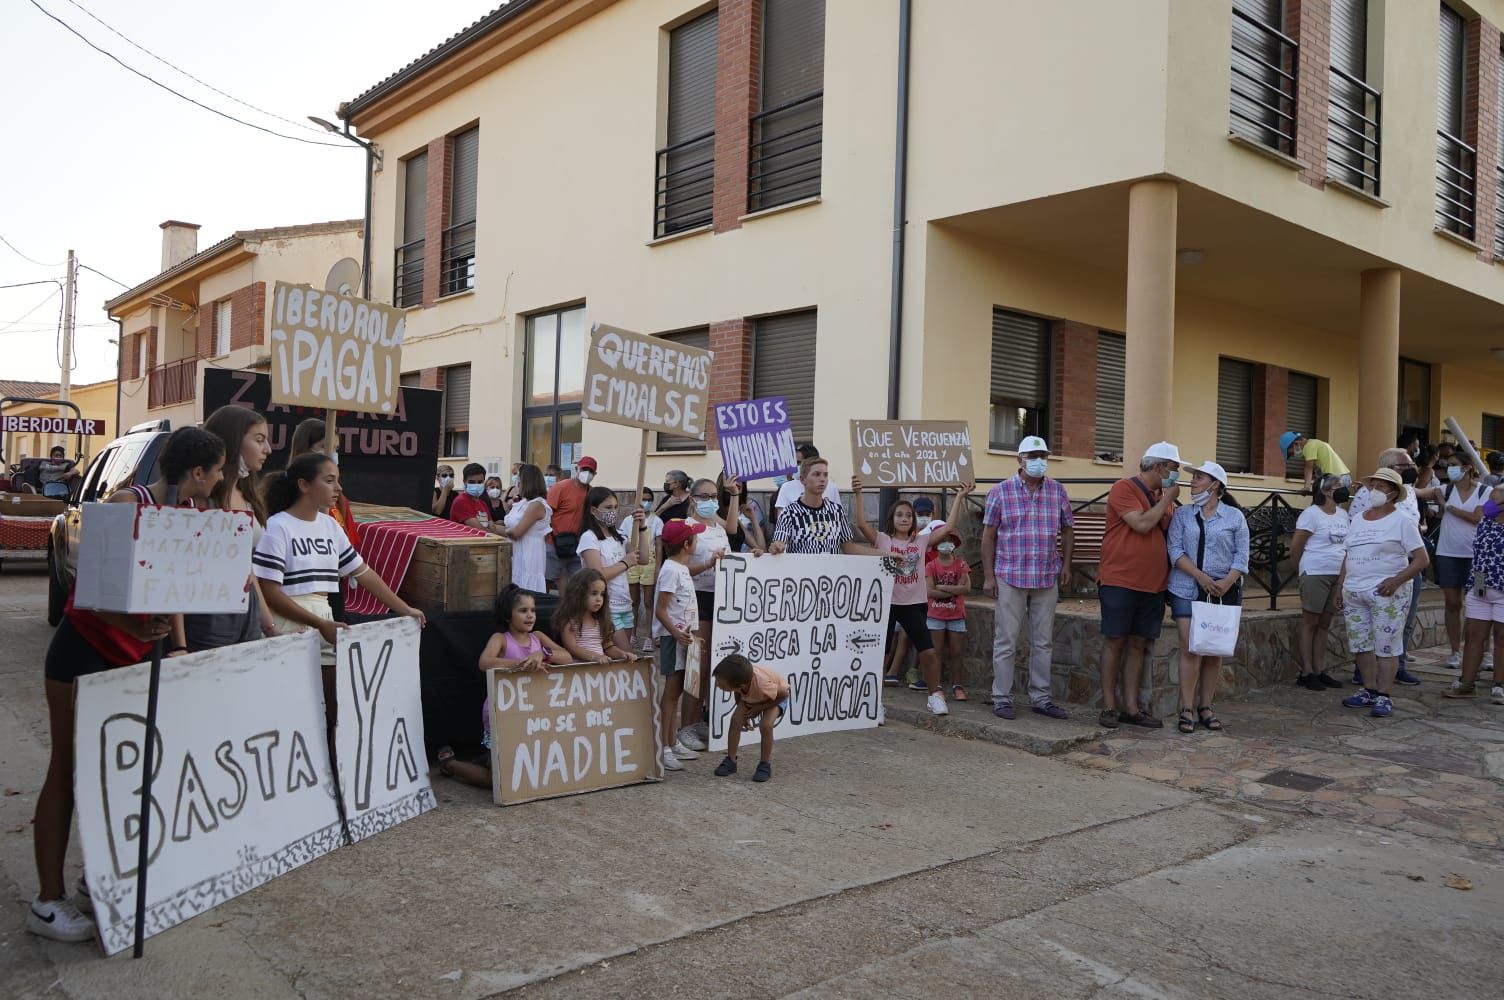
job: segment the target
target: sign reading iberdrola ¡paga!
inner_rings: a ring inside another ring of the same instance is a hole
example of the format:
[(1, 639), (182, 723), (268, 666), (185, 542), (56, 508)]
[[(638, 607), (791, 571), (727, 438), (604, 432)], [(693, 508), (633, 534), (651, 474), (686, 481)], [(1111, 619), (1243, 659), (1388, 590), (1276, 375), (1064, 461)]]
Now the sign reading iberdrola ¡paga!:
[(593, 327), (586, 368), (583, 414), (588, 418), (697, 439), (704, 439), (708, 411), (709, 379), (713, 353), (666, 340), (599, 324)]
[(274, 289), (269, 338), (273, 403), (369, 413), (390, 413), (396, 407), (406, 314), (399, 309), (352, 296), (279, 281)]

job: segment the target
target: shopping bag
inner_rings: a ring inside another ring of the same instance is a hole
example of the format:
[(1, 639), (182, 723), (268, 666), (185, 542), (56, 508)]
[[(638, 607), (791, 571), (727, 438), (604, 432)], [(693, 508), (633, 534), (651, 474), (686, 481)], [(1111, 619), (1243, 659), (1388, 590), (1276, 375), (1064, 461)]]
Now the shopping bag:
[(701, 661), (700, 644), (697, 634), (692, 639), (686, 651), (685, 668), (684, 691), (690, 696), (696, 698), (701, 697)]
[(1241, 606), (1205, 601), (1194, 601), (1191, 607), (1192, 612), (1189, 633), (1189, 652), (1194, 655), (1227, 657), (1234, 655), (1240, 626)]

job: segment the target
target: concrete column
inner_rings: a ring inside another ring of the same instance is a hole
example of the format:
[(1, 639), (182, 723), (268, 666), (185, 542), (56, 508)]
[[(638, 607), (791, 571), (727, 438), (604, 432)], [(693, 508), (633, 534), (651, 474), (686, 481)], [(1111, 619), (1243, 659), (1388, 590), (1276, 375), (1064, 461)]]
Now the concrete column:
[(1124, 436), (1125, 467), (1134, 472), (1146, 447), (1157, 440), (1172, 440), (1175, 295), (1178, 188), (1173, 181), (1147, 180), (1130, 186), (1127, 259)]
[(1378, 453), (1395, 445), (1398, 416), (1398, 383), (1401, 275), (1398, 269), (1383, 268), (1362, 271), (1359, 311), (1358, 384), (1358, 453), (1351, 464), (1355, 476), (1365, 476), (1374, 470)]

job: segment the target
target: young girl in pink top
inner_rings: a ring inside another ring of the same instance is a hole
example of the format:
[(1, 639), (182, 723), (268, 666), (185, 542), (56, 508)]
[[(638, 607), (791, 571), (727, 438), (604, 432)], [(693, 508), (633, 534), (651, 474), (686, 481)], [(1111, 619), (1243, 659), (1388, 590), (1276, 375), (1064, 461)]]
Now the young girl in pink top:
[[(534, 595), (509, 584), (496, 598), (496, 619), (505, 631), (493, 634), (479, 658), (478, 667), (483, 671), (498, 669), (510, 672), (533, 672), (546, 673), (551, 662), (566, 662), (570, 655), (543, 633), (535, 631), (537, 616)], [(483, 744), (488, 752), (469, 761), (456, 760), (453, 751), (446, 747), (438, 753), (438, 762), (441, 773), (479, 787), (488, 788), (492, 786), (489, 751), (491, 747), (490, 700), (488, 696), (483, 709)]]

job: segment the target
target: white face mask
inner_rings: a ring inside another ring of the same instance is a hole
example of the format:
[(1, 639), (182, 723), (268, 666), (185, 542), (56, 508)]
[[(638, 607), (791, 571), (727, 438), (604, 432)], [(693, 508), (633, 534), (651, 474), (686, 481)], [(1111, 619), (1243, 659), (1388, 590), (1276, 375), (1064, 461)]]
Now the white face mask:
[(452, 485), (453, 481), (453, 475), (441, 475), (439, 478), (440, 487)]
[(1210, 490), (1192, 494), (1190, 498), (1190, 503), (1196, 507), (1201, 507), (1206, 505), (1211, 498)]
[(502, 490), (498, 487), (493, 487), (486, 490), (487, 495), (492, 499), (497, 499), (501, 496)]
[(239, 458), (238, 479), (243, 479), (251, 475), (251, 471), (247, 466), (243, 457)]
[(578, 480), (583, 484), (589, 484), (593, 477), (594, 473), (587, 469), (582, 469), (577, 474)]

